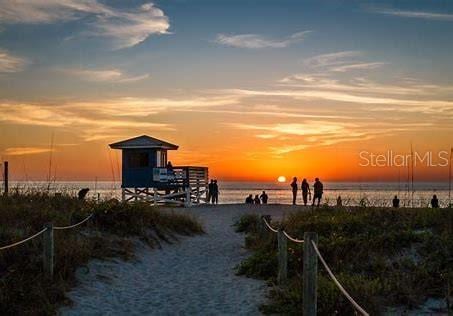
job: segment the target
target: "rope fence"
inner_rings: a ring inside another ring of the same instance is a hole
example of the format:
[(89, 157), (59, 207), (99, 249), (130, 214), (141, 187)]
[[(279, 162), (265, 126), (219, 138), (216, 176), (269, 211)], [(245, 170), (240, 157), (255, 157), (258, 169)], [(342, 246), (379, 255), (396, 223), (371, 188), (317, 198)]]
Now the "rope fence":
[(343, 294), (350, 302), (361, 314), (365, 316), (369, 316), (369, 314), (356, 302), (344, 288), (335, 276), (325, 261), (320, 252), (315, 242), (311, 241), (313, 247), (317, 255), (331, 278), (336, 285)]
[(266, 225), (270, 231), (275, 232), (273, 233), (278, 233), (278, 230), (271, 227), (270, 225), (264, 217), (262, 217), (263, 220)]
[(317, 259), (318, 257), (332, 280), (341, 292), (361, 315), (366, 316), (370, 316), (351, 296), (340, 283), (331, 270), (322, 256), (317, 246), (317, 233), (306, 232), (303, 240), (292, 237), (283, 229), (276, 229), (271, 226), (264, 216), (262, 218), (265, 225), (271, 232), (278, 234), (278, 259), (279, 257), (278, 280), (280, 284), (287, 280), (287, 250), (286, 239), (287, 239), (296, 243), (302, 243), (306, 240), (308, 244), (304, 244), (304, 264), (303, 277), (305, 285), (304, 286), (303, 298), (304, 304), (304, 315), (316, 315), (317, 296), (316, 292), (317, 284)]
[(4, 246), (0, 247), (0, 251), (16, 247), (41, 235), (43, 235), (43, 257), (42, 255), (43, 267), (44, 273), (51, 279), (53, 278), (54, 270), (54, 230), (65, 230), (74, 228), (79, 226), (88, 221), (94, 214), (92, 213), (84, 219), (76, 224), (65, 226), (54, 226), (50, 223), (45, 226), (42, 230), (31, 236), (27, 238), (9, 245)]
[(0, 250), (3, 250), (15, 247), (20, 245), (24, 243), (37, 237), (46, 231), (49, 228), (45, 228), (35, 234), (23, 240), (16, 242), (12, 244), (0, 247)]
[(57, 227), (59, 226), (54, 226), (53, 229), (56, 230), (64, 230), (74, 228), (81, 225), (90, 219), (94, 214), (90, 214), (90, 215), (78, 223), (77, 223), (73, 225), (65, 226)]
[(297, 243), (302, 243), (305, 241), (303, 240), (298, 239), (291, 237), (288, 233), (287, 235), (286, 231), (283, 231), (283, 234), (290, 240)]

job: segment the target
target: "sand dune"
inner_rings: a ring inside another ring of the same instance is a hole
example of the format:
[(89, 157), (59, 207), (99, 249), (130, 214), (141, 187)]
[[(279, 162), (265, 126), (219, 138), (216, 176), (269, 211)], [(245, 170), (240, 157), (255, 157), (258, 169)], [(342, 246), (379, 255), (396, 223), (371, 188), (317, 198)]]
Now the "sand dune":
[(288, 211), (295, 210), (293, 206), (273, 205), (262, 206), (232, 205), (221, 205), (217, 206), (204, 206), (187, 209), (174, 209), (174, 211), (191, 213), (203, 223), (207, 234), (200, 236), (183, 238), (180, 242), (170, 245), (164, 244), (162, 249), (151, 250), (143, 245), (139, 249), (136, 262), (112, 261), (92, 261), (89, 265), (89, 272), (84, 268), (77, 272), (79, 285), (68, 294), (75, 304), (71, 307), (66, 307), (61, 310), (61, 315), (93, 315), (97, 314), (124, 315), (259, 315), (258, 305), (265, 301), (267, 288), (264, 282), (235, 275), (234, 267), (250, 253), (243, 248), (244, 236), (235, 232), (231, 225), (244, 213), (256, 212), (277, 217)]

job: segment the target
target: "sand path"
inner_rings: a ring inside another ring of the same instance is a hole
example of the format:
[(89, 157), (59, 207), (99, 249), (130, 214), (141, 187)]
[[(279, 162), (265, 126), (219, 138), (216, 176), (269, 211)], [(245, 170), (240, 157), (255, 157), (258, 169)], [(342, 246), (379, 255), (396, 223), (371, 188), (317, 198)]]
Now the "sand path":
[(200, 236), (183, 238), (179, 243), (170, 245), (164, 244), (163, 249), (151, 250), (144, 246), (138, 250), (137, 259), (132, 262), (95, 260), (90, 263), (88, 273), (82, 269), (76, 274), (80, 284), (68, 294), (74, 303), (72, 307), (61, 308), (61, 315), (259, 315), (258, 306), (265, 300), (267, 288), (264, 282), (235, 275), (234, 268), (250, 253), (243, 248), (244, 236), (234, 232), (232, 225), (242, 214), (253, 212), (271, 214), (275, 217), (281, 215), (289, 206), (270, 206), (220, 205), (215, 207), (206, 206), (175, 210), (191, 213), (203, 223), (207, 234)]

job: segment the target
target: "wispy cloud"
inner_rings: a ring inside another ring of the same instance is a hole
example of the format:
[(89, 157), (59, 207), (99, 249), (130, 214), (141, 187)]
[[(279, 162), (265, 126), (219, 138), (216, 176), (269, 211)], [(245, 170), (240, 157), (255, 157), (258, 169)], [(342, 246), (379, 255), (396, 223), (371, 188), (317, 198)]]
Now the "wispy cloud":
[(281, 39), (269, 38), (256, 34), (218, 34), (215, 41), (220, 44), (233, 47), (240, 48), (256, 49), (265, 48), (283, 48), (295, 43), (302, 41), (305, 37), (311, 31), (303, 31), (291, 35)]
[(212, 97), (194, 97), (182, 99), (173, 99), (157, 98), (153, 99), (125, 98), (110, 99), (82, 102), (71, 102), (56, 104), (43, 104), (12, 102), (0, 102), (0, 122), (7, 122), (11, 124), (37, 126), (45, 126), (66, 129), (76, 133), (86, 140), (95, 140), (108, 137), (134, 130), (173, 130), (173, 126), (169, 123), (165, 123), (154, 118), (153, 115), (165, 112), (182, 110), (186, 111), (192, 108), (213, 107), (234, 104), (237, 100), (237, 96), (214, 96)]
[(94, 22), (87, 22), (88, 29), (81, 34), (92, 36), (98, 36), (111, 39), (115, 48), (122, 48), (134, 46), (142, 42), (150, 36), (154, 34), (163, 34), (167, 33), (170, 26), (168, 18), (161, 9), (157, 8), (153, 3), (148, 3), (143, 5), (136, 9), (130, 10), (117, 9), (103, 4), (95, 0), (41, 0), (37, 1), (19, 0), (14, 1), (6, 0), (0, 0), (0, 23), (48, 23), (63, 22), (82, 18), (88, 16), (93, 18)]
[(363, 54), (359, 51), (342, 51), (338, 52), (317, 55), (306, 59), (302, 62), (306, 65), (312, 67), (321, 67), (332, 66), (336, 65), (343, 64), (349, 59), (358, 57)]
[(361, 51), (342, 51), (338, 52), (318, 55), (308, 58), (303, 61), (303, 64), (310, 69), (313, 69), (317, 71), (344, 72), (358, 70), (368, 70), (375, 69), (384, 65), (388, 63), (380, 62), (367, 62), (361, 61), (358, 59), (364, 55)]
[(3, 154), (9, 156), (10, 156), (31, 155), (36, 154), (46, 153), (51, 151), (51, 149), (49, 148), (35, 147), (11, 147), (4, 150)]
[(332, 68), (331, 70), (335, 72), (346, 72), (352, 70), (368, 70), (375, 69), (382, 66), (386, 64), (387, 63), (381, 62), (372, 62), (368, 63), (359, 63), (343, 65)]
[(433, 107), (446, 108), (453, 108), (453, 101), (448, 101), (437, 99), (431, 99), (421, 100), (405, 98), (399, 99), (385, 96), (371, 95), (358, 95), (350, 93), (332, 91), (318, 90), (252, 90), (237, 89), (233, 90), (228, 90), (234, 93), (245, 96), (267, 96), (288, 97), (298, 99), (304, 99), (308, 100), (313, 99), (336, 101), (349, 103), (366, 104), (379, 104), (388, 105), (411, 106), (419, 106), (427, 108)]
[(383, 9), (379, 10), (373, 10), (373, 12), (381, 14), (389, 15), (408, 18), (414, 18), (430, 20), (449, 21), (453, 21), (453, 14), (441, 13), (425, 11), (410, 11), (406, 10), (388, 9)]
[(23, 58), (16, 56), (13, 55), (4, 50), (0, 50), (0, 73), (13, 73), (22, 71), (29, 63), (29, 61)]
[(439, 85), (423, 83), (415, 80), (411, 81), (400, 79), (396, 84), (384, 84), (361, 77), (355, 77), (347, 81), (341, 81), (333, 79), (325, 74), (295, 74), (282, 78), (279, 82), (279, 86), (297, 88), (338, 91), (357, 93), (368, 95), (372, 95), (376, 94), (383, 95), (405, 95), (412, 96), (417, 95), (421, 97), (434, 96), (441, 94), (451, 94), (453, 91), (453, 86), (449, 85)]
[(0, 19), (2, 23), (50, 23), (60, 21), (66, 21), (79, 18), (83, 13), (102, 14), (111, 14), (112, 11), (106, 6), (97, 2), (96, 0), (41, 0), (37, 1), (19, 0), (12, 1), (8, 0), (0, 0)]
[(149, 74), (145, 74), (136, 76), (131, 76), (126, 74), (122, 71), (118, 69), (92, 69), (70, 68), (61, 68), (56, 70), (69, 76), (73, 76), (85, 81), (96, 82), (108, 82), (125, 83), (134, 82), (149, 78)]

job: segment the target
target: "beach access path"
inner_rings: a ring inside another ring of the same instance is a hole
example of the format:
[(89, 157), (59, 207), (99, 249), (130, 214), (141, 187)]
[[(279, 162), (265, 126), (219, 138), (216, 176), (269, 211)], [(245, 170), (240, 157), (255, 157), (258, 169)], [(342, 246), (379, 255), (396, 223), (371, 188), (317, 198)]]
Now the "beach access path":
[(244, 248), (244, 235), (235, 232), (233, 225), (236, 220), (246, 213), (271, 214), (273, 218), (279, 218), (285, 213), (294, 210), (293, 206), (285, 205), (221, 205), (213, 206), (206, 205), (197, 207), (168, 209), (168, 211), (191, 213), (203, 224), (206, 234), (192, 237), (181, 237), (179, 242), (172, 244), (162, 244), (162, 249), (151, 249), (144, 245), (139, 246), (136, 260), (125, 262), (121, 260), (94, 260), (90, 262), (87, 269), (80, 268), (77, 272), (78, 285), (68, 293), (68, 297), (73, 301), (74, 305), (60, 309), (60, 315), (259, 315), (259, 305), (265, 301), (268, 288), (263, 281), (235, 275), (235, 267), (251, 253)]

